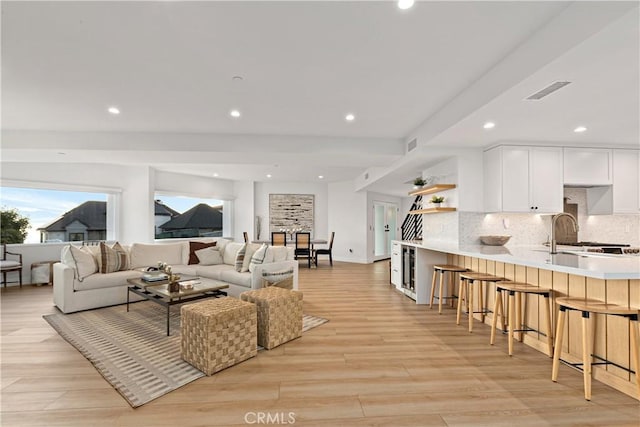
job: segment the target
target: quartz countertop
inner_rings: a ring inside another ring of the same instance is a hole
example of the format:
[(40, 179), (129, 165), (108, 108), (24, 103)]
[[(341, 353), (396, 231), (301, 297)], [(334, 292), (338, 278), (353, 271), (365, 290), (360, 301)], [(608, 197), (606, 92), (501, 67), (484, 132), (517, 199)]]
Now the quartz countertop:
[[(521, 246), (507, 246), (463, 245), (455, 243), (420, 241), (396, 241), (400, 244), (433, 251), (473, 257), (495, 261), (520, 265), (577, 275), (601, 279), (640, 279), (640, 255), (615, 255), (592, 253), (587, 254), (561, 253), (551, 255), (548, 247), (543, 245)], [(565, 251), (580, 252), (581, 248), (558, 246), (558, 252)]]

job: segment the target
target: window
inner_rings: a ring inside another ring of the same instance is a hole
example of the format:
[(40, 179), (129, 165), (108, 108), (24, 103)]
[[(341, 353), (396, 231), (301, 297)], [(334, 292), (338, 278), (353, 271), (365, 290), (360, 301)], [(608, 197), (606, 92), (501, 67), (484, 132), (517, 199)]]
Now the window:
[(154, 223), (156, 239), (199, 237), (221, 237), (223, 233), (223, 201), (214, 199), (204, 199), (155, 193), (155, 214)]
[(30, 225), (27, 236), (23, 243), (56, 242), (97, 240), (106, 240), (109, 233), (107, 217), (109, 194), (95, 192), (79, 192), (30, 188), (2, 187), (0, 195), (0, 205), (3, 210), (15, 209), (20, 215), (28, 218)]

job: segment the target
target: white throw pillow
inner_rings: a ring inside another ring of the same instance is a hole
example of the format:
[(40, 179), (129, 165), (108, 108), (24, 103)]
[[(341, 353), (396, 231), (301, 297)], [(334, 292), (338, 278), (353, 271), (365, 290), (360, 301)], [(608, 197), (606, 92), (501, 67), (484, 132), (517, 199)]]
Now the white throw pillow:
[(256, 265), (260, 265), (264, 263), (267, 256), (269, 246), (267, 244), (263, 244), (260, 248), (256, 250), (250, 260), (248, 270), (252, 273), (254, 270)]
[(221, 254), (219, 250), (215, 247), (210, 247), (194, 251), (199, 261), (199, 265), (214, 265), (223, 264), (223, 259)]
[(238, 252), (242, 247), (245, 244), (243, 243), (230, 242), (225, 245), (223, 254), (224, 264), (235, 266), (236, 258)]
[(97, 263), (94, 257), (89, 251), (82, 248), (78, 248), (71, 245), (69, 248), (69, 253), (72, 257), (78, 281), (82, 282), (85, 278), (97, 272), (98, 268)]
[(247, 244), (246, 252), (243, 261), (241, 272), (247, 272), (249, 271), (250, 263), (255, 252), (261, 248), (261, 244)]

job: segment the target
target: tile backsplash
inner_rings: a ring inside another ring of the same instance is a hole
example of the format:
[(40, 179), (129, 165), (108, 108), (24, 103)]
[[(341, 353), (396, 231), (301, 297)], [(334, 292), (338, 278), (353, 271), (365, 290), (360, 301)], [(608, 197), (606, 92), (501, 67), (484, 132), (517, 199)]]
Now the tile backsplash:
[[(459, 212), (459, 244), (479, 244), (479, 235), (511, 235), (512, 237), (507, 246), (541, 244), (548, 241), (550, 233), (551, 215), (502, 213), (494, 213), (490, 214), (471, 212)], [(640, 214), (592, 215), (587, 215), (586, 190), (582, 188), (566, 188), (564, 196), (569, 198), (568, 202), (578, 204), (578, 241), (591, 241), (617, 244), (629, 244), (633, 246), (640, 246)]]

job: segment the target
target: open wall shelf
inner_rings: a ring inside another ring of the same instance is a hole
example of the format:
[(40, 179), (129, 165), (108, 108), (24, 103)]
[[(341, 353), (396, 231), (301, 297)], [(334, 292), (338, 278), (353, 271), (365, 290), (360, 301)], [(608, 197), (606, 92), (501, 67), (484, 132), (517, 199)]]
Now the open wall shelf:
[(423, 209), (410, 211), (407, 213), (412, 214), (429, 214), (433, 213), (450, 212), (456, 211), (456, 208), (452, 207), (441, 207), (437, 208), (433, 208)]
[(426, 195), (436, 193), (441, 191), (450, 190), (456, 188), (456, 184), (436, 184), (430, 186), (415, 190), (408, 193), (410, 197), (411, 196)]

